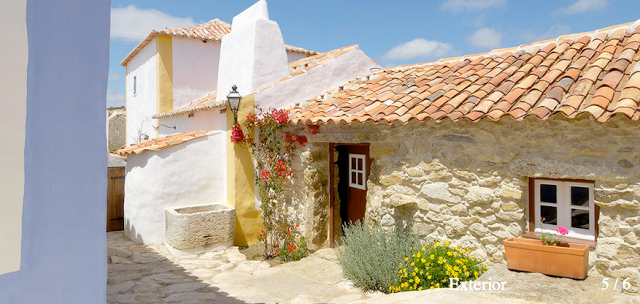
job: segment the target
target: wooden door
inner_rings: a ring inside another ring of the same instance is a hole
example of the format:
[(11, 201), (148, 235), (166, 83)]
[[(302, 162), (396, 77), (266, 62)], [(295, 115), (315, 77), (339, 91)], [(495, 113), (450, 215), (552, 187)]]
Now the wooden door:
[(116, 167), (114, 168), (108, 168), (108, 182), (107, 205), (107, 231), (116, 231), (124, 229), (124, 195), (125, 173), (125, 167)]
[[(346, 170), (348, 170), (348, 194), (347, 219), (349, 222), (364, 221), (366, 206), (367, 182), (370, 170), (369, 147), (367, 146), (348, 146), (347, 150), (348, 156), (348, 161)], [(344, 170), (342, 167), (340, 170)]]

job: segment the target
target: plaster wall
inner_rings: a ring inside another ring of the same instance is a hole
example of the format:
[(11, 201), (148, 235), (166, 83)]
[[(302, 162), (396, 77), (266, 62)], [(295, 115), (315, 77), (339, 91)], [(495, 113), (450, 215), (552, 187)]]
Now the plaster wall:
[[(156, 38), (144, 47), (127, 65), (126, 86), (126, 105), (127, 111), (126, 144), (128, 145), (142, 141), (139, 135), (144, 134), (148, 135), (150, 139), (157, 137), (157, 133), (154, 127), (156, 123), (152, 117), (157, 111), (157, 73), (156, 50)], [(133, 78), (136, 77), (137, 89), (135, 95), (133, 88), (134, 83)]]
[[(24, 166), (19, 172), (15, 165), (7, 167), (20, 179), (20, 171), (24, 172), (24, 195), (22, 204), (22, 237), (20, 270), (0, 275), (0, 303), (105, 303), (107, 274), (105, 225), (107, 172), (105, 115), (108, 68), (110, 5), (108, 1), (86, 0), (64, 0), (58, 1), (30, 0), (26, 2), (18, 0), (4, 3), (0, 15), (0, 21), (4, 26), (0, 33), (16, 32), (10, 48), (0, 48), (0, 52), (15, 63), (3, 65), (3, 70), (9, 70), (18, 85), (3, 81), (4, 94), (16, 94), (14, 99), (2, 98), (3, 108), (15, 107), (16, 124), (6, 128), (11, 133), (22, 134), (23, 144), (17, 143), (14, 137), (3, 143), (3, 153), (15, 153), (12, 144), (24, 147)], [(2, 191), (2, 223), (14, 220), (15, 214), (5, 213), (6, 193)], [(25, 52), (28, 57), (27, 73), (20, 69), (24, 54), (10, 54), (14, 52)], [(25, 25), (28, 33), (28, 52), (24, 42)], [(26, 104), (26, 122), (20, 123)], [(10, 159), (18, 164), (21, 158)], [(27, 89), (25, 101), (24, 92), (25, 85)]]
[[(219, 130), (222, 132), (226, 132), (227, 123), (226, 122), (226, 113), (220, 113), (219, 109), (212, 109), (205, 111), (195, 112), (191, 118), (186, 115), (182, 115), (158, 119), (160, 136), (164, 136), (187, 131), (204, 131)], [(177, 127), (175, 129), (162, 126), (163, 124), (170, 127)]]
[(287, 56), (287, 61), (290, 63), (307, 57), (307, 55), (305, 54), (294, 52), (286, 52)]
[(173, 108), (177, 109), (186, 105), (216, 90), (217, 86), (218, 68), (218, 64), (220, 56), (220, 43), (211, 41), (205, 43), (201, 40), (173, 37), (172, 41), (173, 51), (173, 83), (174, 87), (173, 92)]
[(570, 119), (555, 117), (544, 122), (531, 118), (521, 122), (505, 119), (495, 122), (484, 120), (477, 123), (444, 121), (440, 123), (430, 121), (400, 126), (357, 124), (349, 126), (329, 124), (320, 127), (320, 133), (309, 136), (309, 144), (301, 150), (295, 165), (295, 175), (290, 196), (282, 203), (290, 218), (301, 223), (301, 227), (313, 247), (328, 246), (329, 209), (328, 143), (370, 143), (370, 154), (373, 160), (369, 179), (365, 220), (368, 224), (393, 225), (395, 221), (412, 222), (415, 232), (425, 240), (450, 239), (453, 244), (471, 248), (474, 256), (495, 262), (504, 262), (503, 240), (510, 237), (518, 237), (528, 230), (529, 207), (528, 202), (528, 180), (532, 177), (591, 180), (595, 182), (594, 201), (600, 208), (596, 249), (591, 251), (589, 264), (592, 272), (599, 272), (611, 278), (628, 278), (632, 285), (631, 292), (639, 292), (640, 271), (637, 267), (640, 261), (640, 140), (637, 135), (640, 130), (640, 125), (624, 117), (615, 117), (604, 125), (585, 118)]
[(24, 187), (24, 163), (25, 129), (27, 110), (27, 71), (29, 48), (27, 37), (26, 9), (27, 5), (26, 0), (8, 2), (0, 12), (0, 28), (9, 30), (0, 30), (0, 41), (11, 41), (12, 46), (7, 48), (0, 48), (0, 64), (3, 68), (0, 72), (0, 81), (5, 89), (2, 104), (3, 109), (0, 113), (0, 128), (7, 131), (0, 133), (0, 140), (3, 144), (3, 156), (0, 160), (0, 193), (2, 193), (2, 220), (0, 220), (0, 260), (0, 274), (16, 271), (20, 268), (22, 227), (22, 214)]
[(321, 93), (334, 88), (352, 79), (366, 75), (371, 73), (370, 68), (379, 67), (379, 65), (358, 48), (348, 53), (330, 61), (319, 67), (255, 94), (256, 105), (264, 109), (273, 108), (287, 108), (297, 103), (303, 103)]
[(125, 235), (135, 242), (145, 244), (161, 244), (164, 240), (164, 209), (168, 207), (176, 207), (226, 202), (226, 163), (225, 144), (220, 144), (227, 140), (225, 133), (217, 133), (206, 137), (190, 141), (180, 145), (156, 152), (148, 152), (138, 155), (130, 155), (127, 160), (126, 171), (124, 212), (125, 216)]
[(222, 38), (218, 78), (217, 92), (226, 92), (217, 96), (217, 100), (225, 100), (227, 94), (235, 84), (242, 96), (248, 95), (289, 75), (288, 61), (284, 43), (278, 24), (273, 21), (269, 20), (266, 1), (261, 0), (238, 15), (233, 19), (232, 31)]

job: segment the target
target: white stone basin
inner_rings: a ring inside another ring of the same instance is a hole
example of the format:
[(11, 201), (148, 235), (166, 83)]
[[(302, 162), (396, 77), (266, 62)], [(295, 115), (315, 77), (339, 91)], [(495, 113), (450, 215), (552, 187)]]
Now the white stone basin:
[(181, 251), (194, 252), (214, 250), (221, 250), (233, 245), (236, 228), (236, 223), (235, 208), (226, 204), (218, 203), (213, 204), (165, 208), (165, 244), (168, 248)]

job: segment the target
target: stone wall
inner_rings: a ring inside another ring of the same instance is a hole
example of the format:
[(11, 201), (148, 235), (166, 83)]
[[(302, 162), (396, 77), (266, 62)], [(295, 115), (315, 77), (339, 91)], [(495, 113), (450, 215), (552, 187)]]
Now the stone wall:
[(631, 278), (633, 292), (638, 292), (640, 279), (640, 245), (637, 240), (640, 235), (640, 124), (619, 116), (602, 125), (587, 118), (567, 119), (561, 116), (544, 121), (533, 118), (518, 122), (508, 118), (496, 122), (485, 120), (478, 122), (413, 122), (406, 126), (362, 124), (321, 126), (318, 135), (308, 135), (309, 144), (301, 150), (295, 164), (296, 176), (293, 186), (297, 191), (290, 192), (287, 201), (297, 208), (290, 208), (289, 216), (299, 219), (312, 248), (328, 246), (329, 178), (328, 143), (370, 143), (370, 153), (373, 161), (368, 183), (366, 223), (390, 226), (397, 220), (412, 221), (416, 232), (426, 240), (449, 239), (456, 245), (470, 247), (474, 256), (495, 262), (504, 262), (503, 239), (520, 236), (528, 230), (528, 182), (530, 177), (595, 180), (595, 202), (600, 208), (597, 248), (590, 252), (590, 269), (614, 278)]
[(126, 116), (121, 114), (112, 114), (108, 119), (108, 128), (107, 132), (108, 136), (107, 141), (108, 139), (108, 151), (112, 152), (124, 147), (126, 143)]

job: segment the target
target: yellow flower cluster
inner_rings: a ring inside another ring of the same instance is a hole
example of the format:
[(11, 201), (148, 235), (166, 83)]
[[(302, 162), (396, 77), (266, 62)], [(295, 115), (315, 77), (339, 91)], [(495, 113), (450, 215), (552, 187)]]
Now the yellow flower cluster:
[(473, 257), (468, 256), (472, 250), (451, 245), (449, 241), (443, 241), (430, 245), (426, 245), (418, 250), (409, 249), (413, 252), (411, 256), (405, 258), (404, 263), (399, 263), (399, 268), (397, 276), (397, 283), (389, 288), (391, 293), (406, 291), (418, 290), (449, 287), (450, 282), (449, 278), (457, 278), (461, 281), (475, 280), (488, 269), (488, 268)]

